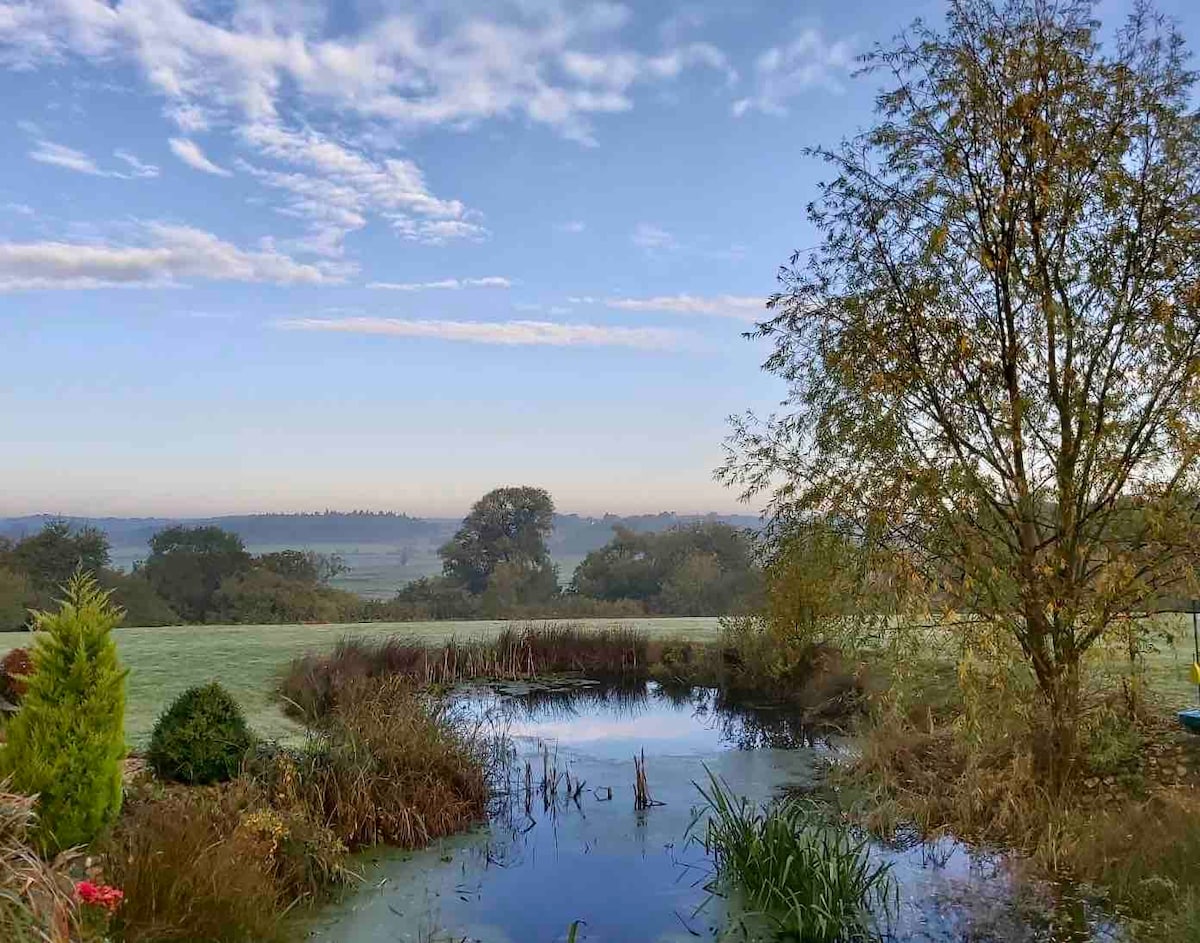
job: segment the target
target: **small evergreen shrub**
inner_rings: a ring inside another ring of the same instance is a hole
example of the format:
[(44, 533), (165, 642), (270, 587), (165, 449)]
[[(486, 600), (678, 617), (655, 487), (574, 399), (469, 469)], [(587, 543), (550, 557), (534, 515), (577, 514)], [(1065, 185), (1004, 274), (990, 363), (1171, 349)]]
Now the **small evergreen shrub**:
[(207, 784), (226, 781), (237, 775), (243, 759), (254, 742), (240, 708), (231, 695), (216, 682), (188, 689), (171, 704), (157, 722), (152, 733), (147, 759), (158, 777), (188, 784)]
[(36, 613), (32, 663), (22, 708), (7, 726), (7, 743), (0, 752), (0, 777), (10, 776), (13, 790), (38, 796), (35, 842), (46, 853), (88, 842), (115, 817), (121, 805), (124, 742), (125, 676), (110, 632), (123, 616), (89, 574), (77, 573), (69, 582), (58, 613)]

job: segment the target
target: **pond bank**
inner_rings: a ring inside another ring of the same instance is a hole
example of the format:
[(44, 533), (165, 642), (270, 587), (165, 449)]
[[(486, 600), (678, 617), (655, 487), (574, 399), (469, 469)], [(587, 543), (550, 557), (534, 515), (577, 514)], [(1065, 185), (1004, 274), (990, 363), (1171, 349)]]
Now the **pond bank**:
[[(507, 943), (565, 940), (573, 923), (578, 941), (673, 941), (748, 937), (730, 929), (737, 911), (708, 890), (712, 867), (702, 845), (687, 838), (701, 799), (695, 787), (710, 769), (738, 793), (763, 801), (785, 790), (812, 790), (842, 748), (839, 742), (812, 736), (789, 712), (731, 704), (710, 688), (671, 692), (652, 682), (622, 689), (577, 685), (550, 691), (539, 685), (472, 686), (456, 695), (456, 710), (510, 744), (508, 770), (494, 796), (487, 826), (408, 855), (376, 849), (364, 857), (364, 888), (321, 913), (309, 928), (312, 940), (366, 943), (447, 939)], [(959, 843), (944, 840), (931, 844), (873, 845), (871, 855), (893, 866), (900, 902), (885, 928), (895, 941), (1101, 941), (1115, 938), (1115, 930), (1096, 911), (1074, 901), (1074, 927), (1056, 931), (1055, 902), (1048, 893), (1016, 883), (1001, 857), (974, 854)], [(644, 757), (652, 807), (635, 810), (634, 754)]]

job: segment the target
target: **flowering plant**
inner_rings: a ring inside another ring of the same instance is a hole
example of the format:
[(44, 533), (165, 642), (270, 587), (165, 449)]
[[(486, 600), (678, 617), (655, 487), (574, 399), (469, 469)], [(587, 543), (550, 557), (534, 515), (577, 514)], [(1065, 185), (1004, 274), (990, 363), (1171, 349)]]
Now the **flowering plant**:
[(76, 892), (80, 900), (84, 905), (102, 908), (111, 914), (115, 912), (125, 897), (123, 891), (118, 888), (85, 880), (77, 883)]

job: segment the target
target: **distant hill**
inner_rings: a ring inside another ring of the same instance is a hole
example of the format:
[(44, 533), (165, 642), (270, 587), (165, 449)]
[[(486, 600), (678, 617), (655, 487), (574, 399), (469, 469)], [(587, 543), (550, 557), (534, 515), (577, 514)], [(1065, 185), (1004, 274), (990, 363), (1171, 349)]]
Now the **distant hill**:
[[(191, 526), (216, 525), (238, 534), (247, 545), (271, 544), (350, 543), (384, 543), (435, 538), (447, 530), (447, 522), (415, 518), (405, 514), (392, 512), (327, 512), (318, 513), (237, 515), (206, 518), (100, 518), (66, 517), (67, 521), (76, 526), (91, 525), (106, 531), (113, 546), (147, 545), (151, 536), (164, 528), (178, 524)], [(18, 537), (36, 532), (55, 515), (40, 515), (0, 519), (0, 536)]]
[[(167, 527), (180, 524), (191, 526), (215, 525), (238, 534), (247, 545), (365, 544), (443, 541), (457, 529), (459, 519), (419, 518), (397, 512), (329, 511), (315, 513), (238, 515), (201, 518), (167, 518), (65, 517), (74, 526), (90, 525), (105, 531), (114, 547), (147, 546), (151, 535)], [(556, 515), (550, 550), (567, 555), (584, 554), (607, 543), (617, 525), (641, 532), (657, 532), (676, 526), (704, 521), (717, 521), (757, 530), (759, 519), (749, 515), (680, 515), (670, 511), (657, 514), (625, 516), (609, 514), (598, 517), (564, 514)], [(56, 515), (40, 514), (0, 519), (0, 536), (18, 538), (37, 532)]]

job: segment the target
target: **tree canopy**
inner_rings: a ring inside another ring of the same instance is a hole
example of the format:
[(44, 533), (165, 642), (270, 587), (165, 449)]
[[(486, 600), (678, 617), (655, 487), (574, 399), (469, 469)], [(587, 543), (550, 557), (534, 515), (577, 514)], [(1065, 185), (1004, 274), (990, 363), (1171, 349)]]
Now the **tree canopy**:
[(180, 525), (167, 528), (155, 534), (150, 540), (151, 552), (141, 569), (154, 588), (185, 620), (203, 622), (213, 611), (216, 592), (225, 578), (249, 570), (252, 559), (239, 536), (215, 526), (188, 527)]
[(757, 600), (761, 587), (761, 575), (755, 563), (753, 540), (748, 532), (716, 521), (676, 527), (659, 533), (640, 533), (617, 525), (612, 541), (587, 555), (576, 569), (570, 589), (578, 595), (613, 601), (625, 599), (644, 601), (650, 611), (686, 615), (732, 614), (746, 612)]
[(109, 541), (103, 531), (93, 527), (85, 526), (75, 530), (64, 520), (47, 521), (39, 533), (26, 537), (14, 545), (9, 553), (14, 568), (26, 574), (38, 593), (57, 593), (78, 569), (93, 574), (108, 566), (110, 559)]
[(475, 503), (456, 533), (439, 551), (445, 575), (461, 584), (471, 593), (483, 594), (497, 569), (504, 564), (508, 580), (512, 580), (514, 571), (527, 571), (531, 580), (542, 582), (541, 573), (553, 570), (546, 542), (553, 528), (555, 507), (547, 490), (528, 486), (494, 488)]
[(1200, 391), (1200, 126), (1192, 104), (1195, 82), (1181, 37), (1146, 5), (1139, 5), (1106, 52), (1086, 0), (952, 0), (944, 32), (919, 22), (891, 46), (866, 55), (865, 70), (884, 82), (874, 126), (835, 148), (810, 151), (827, 162), (833, 175), (808, 210), (822, 242), (781, 269), (782, 290), (769, 301), (773, 315), (754, 332), (775, 346), (764, 367), (788, 383), (786, 409), (764, 420), (749, 416), (736, 423), (723, 477), (751, 494), (770, 491), (775, 527), (823, 514), (860, 540), (879, 540), (901, 553), (953, 602), (1013, 632), (1035, 675), (1055, 727), (1054, 750), (1069, 757), (1082, 654), (1114, 623), (1188, 577), (1196, 558)]

